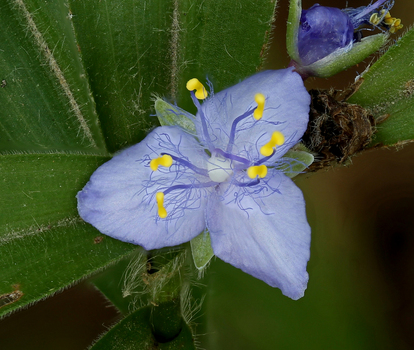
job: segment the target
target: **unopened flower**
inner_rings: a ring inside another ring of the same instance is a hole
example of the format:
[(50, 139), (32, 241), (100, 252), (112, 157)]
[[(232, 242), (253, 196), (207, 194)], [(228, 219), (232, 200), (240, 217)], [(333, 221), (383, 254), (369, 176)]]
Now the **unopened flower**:
[[(321, 6), (317, 3), (307, 10), (301, 10), (300, 1), (291, 1), (288, 29), (288, 50), (292, 59), (291, 63), (303, 77), (312, 76), (328, 77), (353, 65), (358, 63), (371, 54), (375, 52), (384, 44), (388, 37), (388, 32), (393, 33), (402, 27), (401, 20), (390, 16), (389, 10), (393, 5), (393, 1), (379, 0), (368, 6), (363, 6), (356, 8), (348, 8), (341, 10), (337, 8)], [(379, 28), (383, 32), (366, 38), (362, 38), (363, 29), (367, 26)]]
[[(194, 119), (196, 134), (192, 135), (179, 126), (164, 126), (156, 128), (140, 143), (125, 150), (97, 169), (83, 190), (77, 194), (80, 216), (103, 233), (126, 242), (137, 244), (148, 250), (177, 245), (190, 241), (206, 228), (210, 231), (214, 255), (273, 286), (280, 288), (284, 294), (294, 299), (302, 297), (308, 281), (306, 266), (310, 252), (310, 228), (306, 220), (305, 205), (301, 191), (280, 169), (282, 156), (299, 141), (307, 127), (310, 98), (299, 75), (290, 69), (261, 72), (232, 87), (206, 98), (208, 93), (197, 79), (186, 84), (199, 111)], [(183, 118), (193, 118), (190, 113), (176, 109)], [(201, 105), (198, 99), (206, 99)]]

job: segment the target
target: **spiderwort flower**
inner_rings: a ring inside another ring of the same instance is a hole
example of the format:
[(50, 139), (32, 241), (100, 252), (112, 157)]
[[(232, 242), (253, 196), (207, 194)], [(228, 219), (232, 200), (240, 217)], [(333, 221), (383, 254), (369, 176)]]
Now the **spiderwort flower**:
[[(187, 85), (198, 111), (195, 119), (196, 135), (192, 135), (179, 126), (164, 126), (156, 128), (140, 143), (125, 150), (97, 169), (85, 187), (77, 194), (79, 215), (103, 233), (118, 239), (140, 245), (148, 250), (177, 245), (190, 241), (207, 227), (210, 233), (213, 249), (216, 256), (273, 286), (281, 289), (283, 293), (293, 299), (302, 297), (308, 281), (306, 266), (310, 252), (310, 228), (306, 220), (305, 205), (302, 193), (291, 180), (278, 169), (282, 156), (299, 141), (307, 128), (310, 98), (299, 75), (290, 68), (282, 70), (261, 72), (232, 87), (206, 98), (208, 93), (197, 79), (190, 80)], [(183, 117), (192, 118), (191, 114), (180, 110)], [(198, 99), (205, 99), (202, 105)]]
[[(337, 8), (321, 6), (317, 3), (307, 10), (301, 10), (300, 2), (291, 0), (287, 37), (289, 54), (292, 59), (291, 65), (296, 67), (297, 71), (305, 78), (309, 76), (327, 77), (358, 63), (371, 54), (378, 50), (385, 42), (388, 37), (388, 32), (393, 33), (397, 30), (402, 28), (401, 20), (391, 17), (389, 10), (393, 5), (393, 1), (379, 0), (368, 6), (363, 6), (356, 8), (348, 8), (341, 10)], [(362, 39), (362, 31), (364, 26), (381, 28), (382, 33)]]

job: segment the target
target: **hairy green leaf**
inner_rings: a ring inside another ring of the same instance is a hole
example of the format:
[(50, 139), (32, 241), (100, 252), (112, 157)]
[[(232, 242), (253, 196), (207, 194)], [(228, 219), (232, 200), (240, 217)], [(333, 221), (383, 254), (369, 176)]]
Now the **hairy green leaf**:
[(348, 102), (355, 103), (371, 110), (373, 114), (379, 121), (386, 118), (384, 122), (377, 124), (377, 132), (374, 136), (372, 144), (392, 145), (407, 141), (414, 139), (414, 66), (412, 58), (414, 54), (414, 29), (411, 29), (386, 52), (363, 76), (363, 82), (358, 91), (352, 96)]
[(98, 341), (90, 350), (134, 350), (138, 349), (143, 350), (154, 350), (152, 349), (169, 350), (184, 349), (188, 350), (195, 349), (193, 338), (190, 328), (185, 323), (183, 326), (178, 336), (171, 341), (163, 343), (158, 343), (152, 334), (150, 321), (151, 311), (151, 307), (144, 307), (128, 316), (113, 328)]
[(69, 217), (36, 233), (21, 234), (0, 242), (0, 269), (1, 273), (0, 288), (0, 316), (49, 296), (64, 288), (118, 260), (134, 250), (136, 246), (118, 241), (101, 234), (91, 226), (82, 222), (79, 218)]
[(0, 5), (0, 21), (1, 25), (0, 38), (0, 78), (1, 82), (0, 95), (0, 150), (34, 150), (38, 151), (59, 150), (79, 150), (105, 154), (106, 149), (96, 113), (72, 28), (68, 6), (62, 1), (45, 2), (38, 0), (3, 0)]
[(0, 177), (2, 185), (0, 189), (0, 196), (2, 200), (0, 220), (0, 242), (22, 234), (35, 233), (42, 230), (47, 226), (77, 215), (76, 193), (84, 186), (95, 169), (109, 158), (103, 157), (68, 154), (11, 154), (7, 155), (0, 155)]

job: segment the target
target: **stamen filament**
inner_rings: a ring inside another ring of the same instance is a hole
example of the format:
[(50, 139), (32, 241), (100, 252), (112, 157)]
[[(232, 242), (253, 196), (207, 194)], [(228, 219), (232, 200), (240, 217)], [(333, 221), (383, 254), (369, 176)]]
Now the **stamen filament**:
[(375, 9), (376, 9), (383, 4), (386, 0), (378, 0), (373, 4), (368, 6), (356, 16), (355, 15), (354, 19), (358, 19), (363, 17), (374, 10)]
[(191, 91), (190, 93), (194, 104), (198, 110), (198, 112), (200, 116), (201, 121), (203, 130), (203, 133), (209, 149), (211, 152), (214, 148), (214, 146), (209, 135), (207, 126), (206, 119), (203, 112), (202, 111), (200, 102), (198, 100), (195, 95), (194, 91)]
[(240, 157), (224, 151), (218, 148), (217, 148), (211, 153), (215, 153), (220, 155), (228, 159), (240, 162), (240, 163), (244, 163), (246, 166), (250, 164), (250, 161), (242, 157)]
[(260, 165), (268, 160), (274, 155), (275, 151), (276, 150), (273, 150), (272, 154), (263, 158), (253, 164), (257, 166)]
[(202, 188), (216, 186), (217, 184), (217, 182), (209, 181), (211, 182), (196, 184), (184, 185), (177, 185), (167, 188), (164, 192), (165, 195), (171, 192), (172, 191), (180, 189), (197, 188)]
[(254, 110), (255, 109), (249, 109), (249, 110), (245, 112), (245, 113), (238, 117), (233, 121), (230, 133), (228, 147), (227, 145), (226, 152), (230, 153), (232, 149), (232, 147), (234, 143), (235, 136), (237, 124), (242, 120), (251, 115)]
[(254, 179), (256, 180), (247, 183), (243, 183), (236, 180), (232, 180), (232, 183), (240, 187), (247, 187), (254, 186), (260, 183), (260, 179), (258, 178)]
[(261, 147), (260, 152), (263, 156), (268, 156), (272, 155), (273, 151), (273, 148), (277, 146), (275, 145), (279, 145), (279, 146), (284, 144), (284, 136), (281, 132), (277, 131), (274, 131), (272, 135), (271, 139), (268, 143)]
[(165, 155), (171, 157), (172, 159), (173, 160), (180, 163), (185, 166), (197, 173), (201, 175), (208, 176), (208, 172), (206, 169), (202, 169), (179, 157), (174, 156), (167, 153), (162, 153), (162, 155)]

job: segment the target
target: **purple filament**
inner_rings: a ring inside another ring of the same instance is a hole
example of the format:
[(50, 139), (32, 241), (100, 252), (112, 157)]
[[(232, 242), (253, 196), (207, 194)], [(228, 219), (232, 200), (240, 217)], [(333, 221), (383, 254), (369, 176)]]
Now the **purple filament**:
[(197, 184), (181, 185), (177, 185), (167, 188), (164, 192), (163, 190), (164, 196), (172, 191), (182, 189), (202, 188), (203, 188), (216, 186), (218, 184), (216, 182), (210, 181), (211, 182)]
[(242, 157), (237, 156), (230, 153), (225, 152), (222, 150), (218, 148), (215, 148), (213, 153), (219, 154), (224, 157), (231, 160), (237, 161), (246, 165), (247, 166), (251, 165), (250, 164), (250, 161)]
[(194, 171), (194, 172), (204, 176), (208, 176), (208, 172), (206, 169), (202, 169), (179, 157), (177, 157), (168, 153), (161, 153), (161, 155), (167, 155), (171, 157), (172, 159), (185, 166)]
[(254, 186), (260, 183), (260, 179), (258, 178), (256, 178), (256, 179), (252, 181), (247, 183), (243, 183), (236, 180), (233, 180), (233, 183), (238, 186), (241, 187), (249, 187)]
[(200, 115), (204, 136), (207, 143), (207, 145), (210, 151), (213, 149), (214, 149), (214, 147), (209, 134), (205, 116), (201, 108), (201, 105), (195, 95), (194, 91), (190, 91), (191, 96), (194, 104), (198, 110), (198, 112)]
[(238, 117), (233, 121), (230, 133), (229, 142), (227, 147), (226, 152), (230, 153), (232, 149), (234, 142), (237, 124), (242, 120), (251, 115), (253, 112), (257, 107), (256, 108), (250, 109), (240, 116)]

